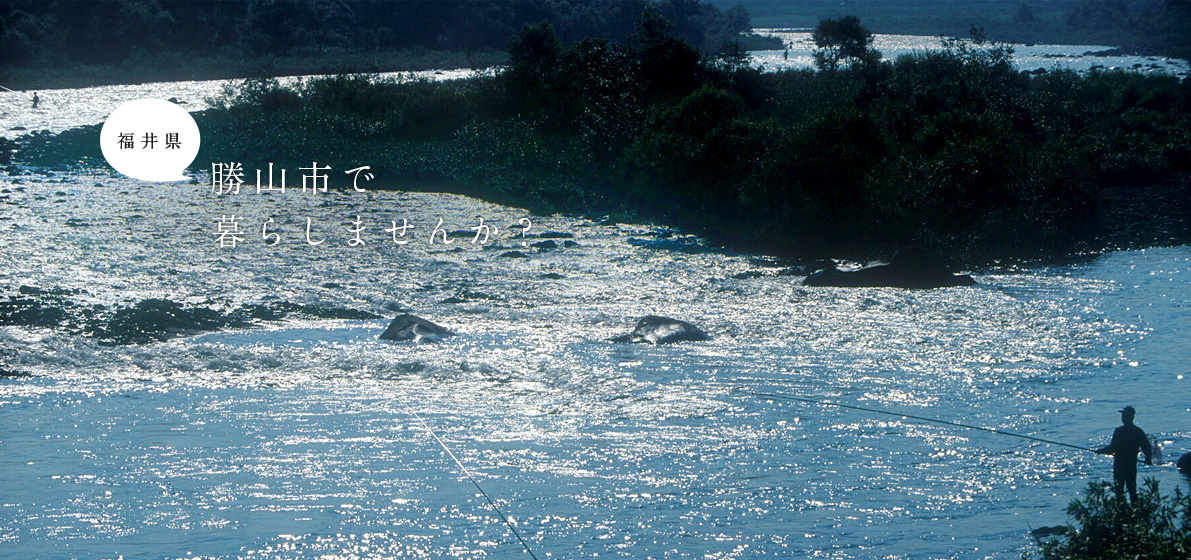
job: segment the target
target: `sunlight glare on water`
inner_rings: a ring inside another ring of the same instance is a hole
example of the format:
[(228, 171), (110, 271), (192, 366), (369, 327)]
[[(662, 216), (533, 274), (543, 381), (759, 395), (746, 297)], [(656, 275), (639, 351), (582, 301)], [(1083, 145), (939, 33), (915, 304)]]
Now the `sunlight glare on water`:
[[(209, 100), (222, 98), (226, 88), (239, 86), (244, 80), (228, 79), (128, 84), (47, 90), (39, 90), (40, 103), (37, 109), (30, 109), (32, 92), (0, 91), (0, 136), (14, 138), (30, 132), (42, 130), (55, 133), (79, 126), (101, 123), (123, 103), (140, 99), (176, 99), (189, 111), (199, 111), (210, 108)], [(450, 80), (491, 74), (491, 70), (454, 69), (410, 72), (377, 73), (379, 78), (399, 80)], [(292, 76), (277, 78), (280, 85), (300, 88), (301, 84), (317, 76)]]
[[(1183, 78), (1191, 71), (1191, 65), (1187, 60), (1160, 56), (1120, 55), (1112, 47), (1093, 45), (1050, 45), (1003, 43), (993, 44), (1011, 48), (1011, 60), (1017, 69), (1023, 71), (1040, 71), (1069, 70), (1084, 72), (1094, 69), (1107, 70), (1125, 70), (1150, 74), (1166, 74)], [(768, 50), (751, 52), (754, 64), (767, 71), (813, 68), (815, 47), (811, 31), (780, 29), (756, 29), (758, 35), (778, 37), (787, 45), (787, 50)], [(874, 34), (872, 47), (880, 52), (885, 60), (892, 61), (903, 55), (912, 55), (942, 50), (944, 38), (931, 36)]]
[[(1187, 405), (1163, 395), (1185, 394), (1191, 247), (1115, 253), (1071, 265), (983, 273), (978, 287), (929, 290), (807, 288), (760, 261), (701, 247), (701, 242), (658, 227), (531, 214), (454, 195), (397, 192), (216, 196), (203, 184), (151, 186), (97, 172), (5, 179), (0, 277), (8, 295), (22, 286), (68, 290), (77, 305), (128, 306), (154, 297), (216, 310), (269, 301), (375, 313), (380, 319), (352, 320), (301, 315), (151, 344), (108, 346), (83, 336), (31, 327), (0, 327), (0, 352), (9, 368), (31, 376), (0, 378), (0, 546), (15, 556), (140, 556), (226, 558), (520, 558), (521, 546), (412, 414), (424, 417), (527, 538), (539, 558), (1016, 558), (1031, 545), (1026, 526), (1061, 525), (1064, 506), (1091, 480), (1109, 475), (1109, 461), (1083, 451), (906, 419), (754, 395), (773, 393), (956, 421), (1091, 447), (1105, 444), (1123, 404), (1138, 406), (1138, 423), (1174, 451), (1188, 448)], [(478, 216), (505, 229), (496, 247), (478, 248), (458, 234), (454, 246), (394, 245), (380, 228), (404, 217), (427, 229), (442, 218), (452, 231), (473, 227)], [(657, 347), (607, 343), (650, 312), (688, 320), (708, 330), (714, 340)], [(377, 341), (394, 310), (413, 312), (459, 333), (435, 346)], [(255, 233), (233, 250), (217, 244), (215, 219), (234, 210), (250, 232), (273, 216), (284, 241), (270, 248)], [(534, 232), (568, 233), (576, 246), (536, 250), (509, 225), (530, 216)], [(357, 215), (369, 225), (365, 247), (348, 247), (346, 228)], [(312, 248), (301, 237), (309, 215), (329, 241)], [(1171, 468), (1153, 467), (1167, 489), (1182, 483)], [(514, 248), (530, 258), (501, 258)]]

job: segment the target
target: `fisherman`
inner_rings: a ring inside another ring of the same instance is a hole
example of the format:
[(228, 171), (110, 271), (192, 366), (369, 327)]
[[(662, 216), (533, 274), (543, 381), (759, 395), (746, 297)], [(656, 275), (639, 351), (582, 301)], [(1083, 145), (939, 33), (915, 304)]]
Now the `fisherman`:
[(40, 101), (37, 93), (35, 92), (33, 96), (32, 103), (32, 108), (35, 109), (38, 107), (39, 101)]
[(1110, 445), (1097, 450), (1097, 454), (1114, 455), (1114, 482), (1118, 492), (1124, 487), (1128, 490), (1131, 503), (1135, 503), (1137, 499), (1136, 479), (1137, 473), (1137, 455), (1139, 450), (1145, 453), (1145, 465), (1151, 465), (1152, 448), (1144, 431), (1133, 424), (1136, 411), (1132, 406), (1127, 406), (1120, 411), (1123, 425), (1115, 430)]

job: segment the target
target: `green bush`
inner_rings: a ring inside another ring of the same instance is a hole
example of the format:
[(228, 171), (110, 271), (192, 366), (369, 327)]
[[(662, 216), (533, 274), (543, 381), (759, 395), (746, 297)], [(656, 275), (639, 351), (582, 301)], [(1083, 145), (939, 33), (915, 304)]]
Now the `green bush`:
[(1191, 495), (1185, 495), (1177, 487), (1173, 495), (1161, 495), (1157, 479), (1150, 478), (1145, 481), (1135, 504), (1130, 504), (1127, 495), (1106, 483), (1090, 483), (1085, 498), (1074, 500), (1066, 510), (1073, 523), (1064, 535), (1042, 543), (1042, 558), (1046, 560), (1096, 560), (1139, 559), (1162, 560), (1183, 560), (1191, 556)]

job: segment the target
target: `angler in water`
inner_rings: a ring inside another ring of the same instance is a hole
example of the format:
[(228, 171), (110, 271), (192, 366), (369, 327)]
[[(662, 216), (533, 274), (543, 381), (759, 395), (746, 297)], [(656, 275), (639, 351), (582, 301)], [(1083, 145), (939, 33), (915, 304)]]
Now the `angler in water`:
[(1146, 465), (1152, 465), (1152, 448), (1143, 430), (1133, 424), (1136, 411), (1132, 406), (1127, 406), (1120, 411), (1123, 425), (1116, 429), (1109, 445), (1097, 450), (1097, 454), (1114, 455), (1114, 481), (1118, 491), (1124, 486), (1129, 492), (1131, 503), (1135, 503), (1137, 499), (1136, 479), (1137, 473), (1137, 455), (1139, 451), (1144, 452)]

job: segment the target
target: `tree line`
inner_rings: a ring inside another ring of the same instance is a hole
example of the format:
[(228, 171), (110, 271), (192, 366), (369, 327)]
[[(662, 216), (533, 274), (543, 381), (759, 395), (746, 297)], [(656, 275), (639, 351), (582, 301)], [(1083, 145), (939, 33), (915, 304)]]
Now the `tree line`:
[[(764, 73), (729, 51), (712, 57), (686, 41), (656, 7), (646, 7), (623, 42), (590, 38), (567, 44), (550, 23), (528, 24), (509, 41), (509, 65), (499, 75), (446, 82), (341, 75), (307, 81), (290, 89), (268, 80), (250, 80), (224, 98), (221, 108), (195, 115), (205, 136), (197, 162), (239, 162), (262, 170), (268, 162), (290, 169), (309, 164), (312, 155), (339, 169), (367, 163), (388, 188), (458, 192), (543, 213), (562, 212), (662, 222), (687, 229), (737, 249), (810, 259), (822, 257), (865, 259), (901, 246), (919, 245), (967, 266), (1063, 256), (1103, 248), (1191, 242), (1191, 80), (1116, 71), (1021, 73), (1005, 48), (953, 40), (942, 50), (886, 60), (872, 50), (871, 33), (856, 19), (825, 21), (817, 31), (820, 68)], [(66, 161), (96, 150), (89, 131), (21, 140), (16, 157), (33, 165)]]
[(637, 17), (646, 6), (652, 6), (674, 23), (676, 32), (701, 49), (716, 51), (739, 34), (750, 29), (749, 15), (742, 7), (722, 10), (698, 0), (372, 0), (251, 0), (229, 1), (183, 0), (104, 0), (88, 1), (0, 0), (0, 51), (4, 65), (57, 66), (83, 64), (120, 64), (136, 54), (142, 57), (163, 53), (209, 56), (251, 57), (264, 55), (319, 54), (335, 51), (371, 51), (417, 48), (457, 51), (503, 49), (516, 30), (529, 23), (548, 22), (565, 43), (587, 37), (599, 37), (621, 42), (630, 34)]

